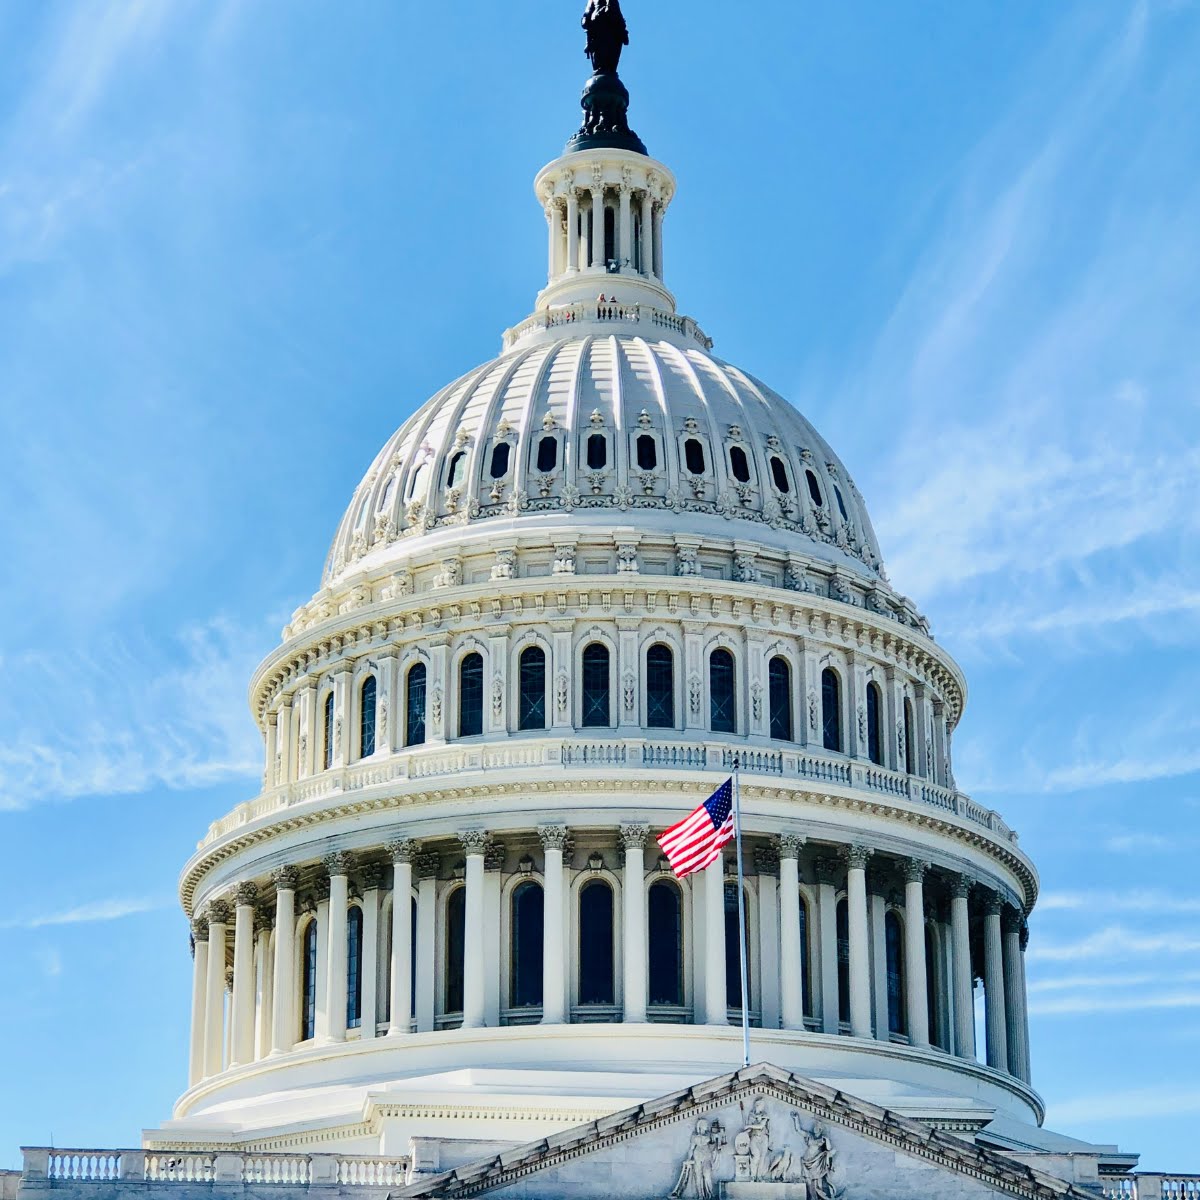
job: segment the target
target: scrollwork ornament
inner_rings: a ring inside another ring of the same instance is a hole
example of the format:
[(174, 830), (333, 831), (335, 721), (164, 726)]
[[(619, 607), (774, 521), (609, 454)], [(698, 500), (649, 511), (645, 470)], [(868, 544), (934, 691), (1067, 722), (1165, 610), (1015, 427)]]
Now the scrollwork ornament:
[(694, 715), (698, 716), (701, 710), (703, 686), (701, 679), (698, 675), (693, 674), (690, 678), (689, 683), (689, 700), (691, 711)]
[(500, 674), (495, 674), (492, 680), (492, 691), (491, 695), (493, 716), (495, 721), (499, 722), (503, 714), (504, 696), (504, 682)]
[(442, 719), (444, 696), (441, 686), (438, 685), (433, 688), (430, 698), (430, 706), (432, 721), (435, 727), (440, 727)]
[(623, 682), (623, 694), (624, 708), (627, 713), (631, 714), (635, 711), (636, 705), (636, 679), (631, 672), (625, 675)]
[(556, 708), (560, 717), (564, 717), (567, 712), (569, 692), (569, 680), (566, 672), (561, 672), (556, 678)]
[(763, 708), (763, 687), (761, 683), (756, 681), (752, 687), (752, 705), (753, 717), (756, 722), (762, 720)]

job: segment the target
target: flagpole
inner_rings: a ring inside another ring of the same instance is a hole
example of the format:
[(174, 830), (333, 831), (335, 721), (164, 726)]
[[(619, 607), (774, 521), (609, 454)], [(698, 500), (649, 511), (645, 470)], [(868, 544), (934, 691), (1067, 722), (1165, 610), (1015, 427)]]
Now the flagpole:
[(739, 772), (741, 756), (735, 755), (733, 765), (733, 780), (735, 823), (735, 834), (737, 851), (738, 926), (739, 934), (742, 1024), (743, 1040), (743, 1067), (748, 1068), (750, 1064), (750, 1036), (748, 974), (744, 890), (744, 876), (742, 846), (742, 831)]

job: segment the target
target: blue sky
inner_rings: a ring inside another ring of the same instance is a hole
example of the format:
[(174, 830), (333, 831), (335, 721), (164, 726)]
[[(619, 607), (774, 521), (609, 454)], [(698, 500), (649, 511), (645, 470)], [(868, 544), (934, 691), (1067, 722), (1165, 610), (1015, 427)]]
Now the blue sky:
[[(442, 383), (498, 352), (500, 331), (525, 315), (544, 276), (545, 231), (530, 180), (573, 131), (584, 70), (575, 0), (417, 4), (407, 0), (107, 0), (91, 2), (0, 5), (0, 846), (0, 1167), (19, 1164), (19, 1144), (127, 1145), (165, 1116), (184, 1081), (190, 959), (173, 889), (179, 868), (208, 822), (255, 792), (260, 749), (245, 707), (245, 682), (293, 609), (311, 595), (341, 508), (384, 438)], [(896, 586), (915, 597), (968, 674), (972, 697), (955, 745), (959, 784), (1015, 824), (1044, 876), (1030, 954), (1035, 1078), (1056, 1128), (1144, 1152), (1144, 1166), (1200, 1171), (1194, 1131), (1200, 1112), (1200, 710), (1196, 705), (1200, 516), (1200, 138), (1200, 7), (1191, 0), (988, 0), (948, 4), (627, 1), (635, 41), (625, 60), (636, 129), (681, 178), (666, 245), (669, 282), (728, 357), (787, 393), (839, 450), (867, 497)]]

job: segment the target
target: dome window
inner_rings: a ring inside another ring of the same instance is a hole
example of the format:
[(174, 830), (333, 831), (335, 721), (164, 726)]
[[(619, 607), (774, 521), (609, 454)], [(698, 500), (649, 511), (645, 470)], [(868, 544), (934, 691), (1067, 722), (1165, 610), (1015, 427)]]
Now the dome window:
[(551, 436), (545, 436), (539, 442), (537, 456), (537, 468), (539, 472), (546, 474), (554, 471), (557, 467), (558, 455), (558, 438)]
[(519, 727), (520, 731), (543, 730), (547, 727), (546, 712), (546, 654), (540, 647), (534, 646), (522, 651), (519, 662)]
[(359, 700), (359, 757), (363, 759), (371, 757), (375, 753), (377, 744), (377, 715), (378, 685), (375, 675), (369, 675), (361, 686)]
[(751, 476), (747, 455), (741, 447), (732, 447), (729, 452), (732, 471), (735, 479), (741, 483), (749, 483)]
[(427, 669), (423, 663), (417, 663), (408, 671), (406, 695), (406, 720), (405, 743), (408, 747), (424, 744), (426, 740), (426, 719)]
[(310, 1041), (316, 1037), (316, 1005), (318, 958), (318, 932), (316, 920), (310, 920), (306, 926), (303, 940), (300, 1007), (300, 1041)]
[(835, 496), (841, 516), (844, 521), (849, 522), (849, 517), (840, 488), (834, 487)]
[(355, 1029), (362, 1027), (363, 969), (363, 910), (356, 905), (349, 909), (347, 917), (347, 1028)]
[(823, 746), (827, 751), (843, 752), (841, 713), (841, 685), (837, 674), (831, 669), (826, 668), (822, 674), (822, 718)]
[(668, 881), (658, 881), (650, 887), (648, 897), (649, 984), (649, 1002), (651, 1006), (681, 1007), (684, 1001), (683, 978), (683, 939), (682, 898), (678, 887)]
[(772, 455), (770, 462), (774, 485), (778, 491), (784, 494), (790, 494), (790, 484), (785, 466), (781, 458)]
[(323, 712), (323, 767), (326, 771), (333, 767), (334, 748), (335, 712), (334, 696), (331, 691), (326, 697)]
[(715, 732), (736, 733), (736, 680), (734, 658), (727, 650), (719, 649), (712, 653), (710, 660), (710, 707), (711, 729)]
[(499, 443), (493, 447), (490, 476), (495, 480), (503, 479), (508, 473), (510, 460), (510, 447), (508, 443)]
[(594, 880), (584, 885), (579, 894), (579, 970), (578, 1001), (580, 1005), (612, 1006), (615, 1002), (614, 900), (612, 889), (604, 880)]
[(587, 440), (587, 465), (590, 470), (597, 471), (605, 469), (607, 465), (607, 438), (602, 434), (592, 434)]
[(657, 466), (657, 449), (654, 437), (649, 435), (642, 435), (637, 438), (636, 446), (637, 462), (639, 469), (646, 471), (655, 470)]
[(793, 741), (791, 670), (787, 661), (779, 655), (771, 659), (768, 672), (769, 680), (770, 734), (772, 739), (783, 741)]
[(694, 475), (705, 474), (706, 464), (703, 445), (696, 439), (692, 438), (685, 441), (684, 445), (685, 463), (688, 472)]
[(605, 728), (610, 726), (610, 654), (608, 648), (600, 643), (593, 643), (584, 650), (582, 658), (583, 708), (581, 725), (585, 728)]
[(511, 1005), (515, 1008), (540, 1008), (543, 1003), (544, 981), (544, 895), (542, 887), (531, 879), (520, 884), (513, 893), (511, 903)]
[(824, 507), (824, 500), (819, 483), (814, 473), (810, 470), (805, 471), (809, 494), (813, 504), (818, 507)]
[(410, 488), (410, 498), (416, 498), (424, 492), (428, 473), (428, 461), (419, 464), (413, 473)]
[(675, 728), (674, 699), (673, 656), (671, 648), (658, 643), (649, 649), (646, 660), (647, 678), (646, 700), (647, 714), (647, 726), (651, 728)]
[(447, 475), (447, 487), (452, 489), (462, 486), (465, 470), (466, 458), (466, 451), (458, 451), (451, 457)]
[(482, 656), (477, 653), (472, 653), (462, 660), (459, 672), (459, 736), (464, 738), (478, 736), (483, 733), (483, 720), (484, 666)]

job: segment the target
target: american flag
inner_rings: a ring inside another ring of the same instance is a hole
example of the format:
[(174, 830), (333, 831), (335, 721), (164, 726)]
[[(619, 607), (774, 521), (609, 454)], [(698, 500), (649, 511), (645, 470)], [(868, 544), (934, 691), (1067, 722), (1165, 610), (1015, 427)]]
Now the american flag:
[(721, 849), (733, 838), (735, 831), (735, 820), (733, 812), (733, 784), (731, 778), (723, 784), (698, 808), (685, 819), (664, 832), (658, 841), (677, 878), (682, 878), (706, 868), (719, 857)]

